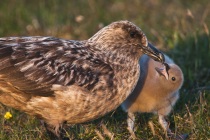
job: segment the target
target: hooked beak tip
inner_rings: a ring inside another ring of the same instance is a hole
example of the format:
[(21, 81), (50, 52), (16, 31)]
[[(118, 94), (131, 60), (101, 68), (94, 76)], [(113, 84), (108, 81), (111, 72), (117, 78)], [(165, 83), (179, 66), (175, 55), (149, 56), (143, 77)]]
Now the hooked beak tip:
[(150, 56), (150, 57), (156, 61), (158, 61), (162, 63), (163, 65), (165, 61), (165, 57), (163, 53), (156, 48), (150, 43), (148, 43), (148, 47), (147, 45), (148, 51), (147, 49), (145, 53)]

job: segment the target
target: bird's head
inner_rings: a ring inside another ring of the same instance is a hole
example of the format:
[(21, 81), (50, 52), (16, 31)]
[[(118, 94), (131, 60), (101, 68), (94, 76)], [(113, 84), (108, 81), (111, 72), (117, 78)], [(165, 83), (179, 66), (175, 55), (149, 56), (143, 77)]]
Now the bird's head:
[(157, 68), (157, 67), (155, 68), (158, 73), (158, 76), (159, 74), (161, 80), (164, 87), (171, 91), (173, 91), (177, 90), (182, 86), (184, 79), (182, 71), (176, 64), (170, 64), (164, 63), (165, 67), (163, 68)]
[(88, 40), (89, 42), (93, 42), (97, 44), (98, 48), (102, 50), (106, 50), (117, 51), (123, 55), (125, 55), (125, 53), (129, 53), (134, 56), (137, 56), (139, 60), (139, 58), (142, 54), (146, 54), (152, 58), (156, 61), (158, 61), (162, 63), (166, 62), (165, 61), (164, 55), (157, 49), (149, 43), (148, 42), (147, 38), (141, 29), (131, 22), (127, 21), (117, 21), (119, 22), (114, 22), (107, 26), (103, 28)]

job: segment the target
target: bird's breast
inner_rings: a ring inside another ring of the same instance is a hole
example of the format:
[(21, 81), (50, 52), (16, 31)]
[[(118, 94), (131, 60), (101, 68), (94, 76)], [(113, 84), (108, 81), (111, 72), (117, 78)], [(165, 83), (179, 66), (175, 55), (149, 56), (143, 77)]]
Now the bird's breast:
[[(108, 77), (102, 77), (99, 81), (91, 91), (82, 87), (74, 85), (67, 86), (57, 85), (52, 85), (52, 89), (56, 95), (53, 97), (34, 97), (28, 104), (28, 109), (33, 111), (28, 112), (34, 112), (38, 116), (42, 116), (46, 121), (50, 118), (54, 118), (58, 119), (54, 122), (62, 122), (66, 121), (71, 124), (80, 123), (92, 120), (102, 116), (111, 111), (117, 108), (127, 97), (132, 91), (138, 79), (139, 75), (139, 71), (131, 70), (126, 70), (119, 72), (113, 76), (113, 84), (111, 85), (104, 82), (107, 81), (102, 79)], [(37, 109), (35, 111), (33, 109)], [(53, 121), (49, 121), (49, 123), (51, 122)]]

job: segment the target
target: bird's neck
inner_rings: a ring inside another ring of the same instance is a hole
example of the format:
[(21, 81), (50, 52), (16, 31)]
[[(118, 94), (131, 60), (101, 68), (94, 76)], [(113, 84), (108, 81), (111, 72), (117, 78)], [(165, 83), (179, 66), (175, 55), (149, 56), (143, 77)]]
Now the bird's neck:
[(125, 44), (122, 44), (118, 46), (114, 46), (114, 45), (110, 43), (106, 43), (111, 45), (103, 45), (91, 44), (91, 42), (89, 42), (88, 46), (92, 46), (88, 48), (93, 52), (93, 54), (97, 55), (96, 57), (106, 63), (112, 66), (117, 68), (117, 70), (121, 70), (119, 69), (121, 68), (125, 69), (126, 68), (130, 69), (130, 67), (136, 67), (138, 64), (140, 57), (142, 54), (136, 47), (130, 46), (125, 46)]
[(124, 101), (132, 91), (136, 85), (139, 78), (140, 72), (139, 61), (141, 54), (137, 54), (137, 50), (131, 48), (132, 46), (131, 47), (127, 46), (119, 46), (123, 48), (121, 49), (115, 49), (115, 46), (96, 46), (90, 45), (94, 48), (90, 48), (91, 50), (97, 58), (110, 65), (113, 70), (114, 74), (113, 80), (114, 82), (114, 87), (119, 91), (115, 94), (120, 94), (120, 96), (115, 96), (119, 99), (109, 99), (114, 101), (118, 105)]

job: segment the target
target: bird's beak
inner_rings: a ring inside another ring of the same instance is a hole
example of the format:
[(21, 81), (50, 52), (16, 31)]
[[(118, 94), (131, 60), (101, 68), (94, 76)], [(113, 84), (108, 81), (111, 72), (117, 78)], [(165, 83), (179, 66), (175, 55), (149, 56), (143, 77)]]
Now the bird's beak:
[(142, 50), (143, 48), (143, 53), (144, 53), (149, 56), (156, 61), (158, 61), (162, 63), (166, 62), (165, 61), (165, 58), (163, 54), (151, 44), (149, 42), (147, 47), (143, 47)]
[(164, 76), (168, 81), (169, 78), (169, 74), (168, 73), (169, 67), (167, 63), (167, 66), (165, 62), (164, 64), (164, 67), (162, 68), (155, 67), (155, 70), (159, 73), (157, 74)]

